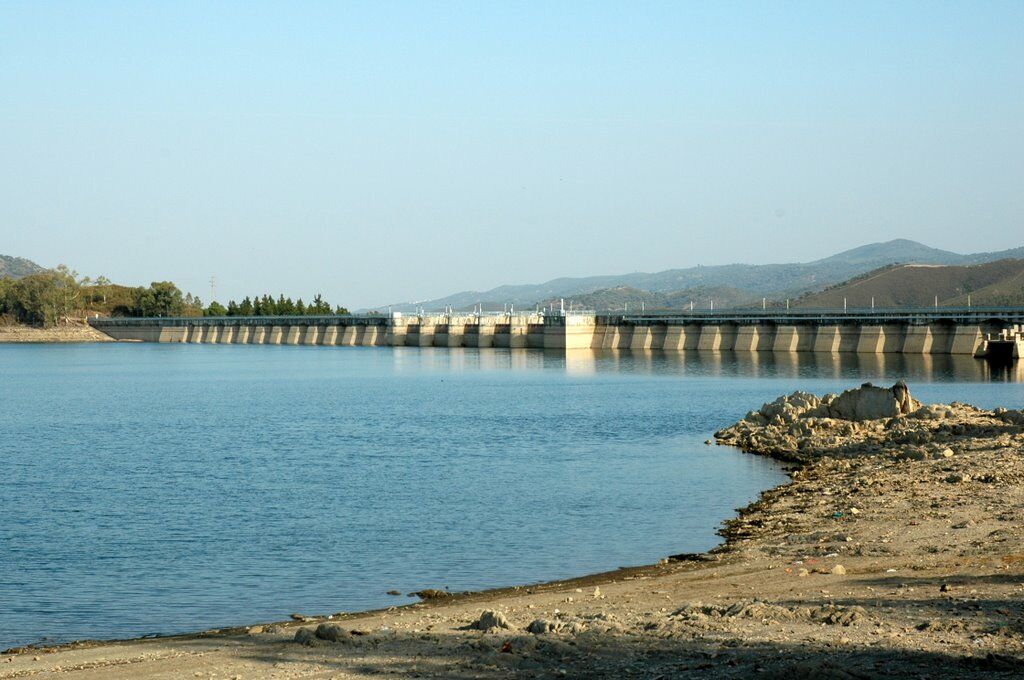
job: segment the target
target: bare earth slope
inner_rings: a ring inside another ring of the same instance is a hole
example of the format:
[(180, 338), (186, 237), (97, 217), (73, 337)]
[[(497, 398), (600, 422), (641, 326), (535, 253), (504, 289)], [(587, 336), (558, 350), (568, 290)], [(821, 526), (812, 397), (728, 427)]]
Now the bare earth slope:
[(967, 295), (971, 294), (972, 305), (1024, 305), (1024, 260), (1005, 259), (994, 262), (972, 265), (903, 265), (884, 269), (801, 299), (797, 305), (805, 307), (842, 307), (845, 299), (850, 307), (868, 307), (873, 297), (876, 307), (924, 307), (933, 305), (937, 295), (940, 305), (967, 304)]
[(960, 404), (909, 409), (909, 415), (860, 420), (833, 417), (844, 410), (843, 402), (799, 394), (768, 405), (716, 437), (754, 453), (801, 461), (790, 483), (767, 492), (722, 530), (727, 542), (711, 553), (574, 581), (444, 598), (384, 611), (211, 632), (176, 638), (18, 650), (0, 656), (0, 678), (366, 678), (379, 676), (480, 678), (535, 677), (622, 678), (919, 678), (1020, 677), (1024, 669), (1024, 412), (984, 411)]

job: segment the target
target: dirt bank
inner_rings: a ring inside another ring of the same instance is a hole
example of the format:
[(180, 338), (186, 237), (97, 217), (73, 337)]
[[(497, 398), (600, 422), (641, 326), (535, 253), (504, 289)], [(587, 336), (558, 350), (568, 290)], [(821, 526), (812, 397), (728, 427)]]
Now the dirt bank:
[(68, 324), (49, 328), (42, 328), (20, 325), (0, 325), (0, 343), (67, 343), (90, 342), (113, 342), (113, 339), (85, 324)]
[(501, 678), (509, 677), (666, 678), (676, 677), (767, 678), (904, 678), (1019, 677), (1024, 671), (1024, 415), (1018, 411), (984, 411), (960, 404), (906, 409), (910, 414), (856, 421), (831, 417), (819, 398), (799, 394), (764, 408), (716, 436), (751, 452), (800, 461), (790, 483), (769, 491), (724, 527), (725, 544), (710, 554), (635, 570), (625, 570), (574, 581), (446, 598), (379, 612), (336, 616), (326, 627), (322, 618), (171, 638), (22, 651), (0, 656), (0, 678), (30, 677), (117, 678), (366, 678), (386, 674), (414, 677)]

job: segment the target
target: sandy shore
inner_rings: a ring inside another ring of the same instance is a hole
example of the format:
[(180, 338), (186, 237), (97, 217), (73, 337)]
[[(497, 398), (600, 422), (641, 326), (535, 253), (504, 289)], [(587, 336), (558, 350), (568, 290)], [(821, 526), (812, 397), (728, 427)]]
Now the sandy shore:
[(115, 342), (112, 338), (84, 324), (69, 324), (48, 328), (41, 328), (20, 325), (6, 326), (0, 325), (0, 343), (70, 343), (93, 342)]
[(571, 581), (444, 598), (383, 611), (263, 625), (179, 637), (22, 650), (0, 655), (0, 678), (366, 678), (384, 675), (467, 678), (542, 677), (657, 678), (687, 677), (758, 678), (910, 678), (1021, 677), (1024, 664), (1024, 412), (988, 412), (961, 405), (926, 408), (911, 416), (852, 422), (820, 416), (797, 399), (769, 417), (757, 414), (716, 436), (756, 453), (800, 461), (790, 483), (769, 491), (724, 527), (725, 544), (709, 554)]

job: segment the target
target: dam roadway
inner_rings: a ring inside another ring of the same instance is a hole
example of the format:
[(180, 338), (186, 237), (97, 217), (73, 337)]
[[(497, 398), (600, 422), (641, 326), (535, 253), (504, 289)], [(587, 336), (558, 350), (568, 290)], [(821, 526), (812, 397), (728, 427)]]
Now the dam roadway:
[(93, 318), (88, 321), (93, 327), (117, 340), (181, 343), (266, 344), (345, 346), (487, 347), (554, 349), (599, 349), (875, 353), (985, 355), (990, 342), (1007, 343), (1014, 358), (1024, 353), (1024, 307), (944, 308), (911, 309), (792, 310), (788, 311), (738, 310), (680, 312), (636, 315), (583, 312), (557, 312), (478, 314), (366, 315), (143, 318)]

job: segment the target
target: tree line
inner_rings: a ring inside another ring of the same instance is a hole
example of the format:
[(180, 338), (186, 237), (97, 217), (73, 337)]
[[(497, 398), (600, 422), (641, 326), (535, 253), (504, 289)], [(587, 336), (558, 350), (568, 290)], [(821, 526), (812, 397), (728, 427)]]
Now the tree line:
[(267, 294), (261, 296), (245, 297), (239, 304), (232, 299), (226, 307), (217, 302), (213, 302), (204, 310), (205, 316), (292, 316), (339, 315), (349, 314), (349, 310), (341, 306), (333, 307), (318, 293), (308, 305), (300, 298), (294, 301), (290, 297), (286, 297), (282, 294), (275, 298)]
[(147, 287), (127, 287), (114, 284), (105, 277), (79, 277), (78, 273), (63, 264), (54, 269), (15, 279), (10, 277), (0, 278), (0, 321), (49, 327), (82, 319), (93, 314), (106, 314), (116, 316), (201, 316), (204, 312), (201, 300), (185, 294), (172, 282), (153, 282)]
[(341, 306), (333, 307), (318, 293), (308, 305), (300, 298), (294, 301), (289, 297), (264, 295), (253, 298), (246, 297), (241, 303), (230, 301), (226, 307), (215, 301), (204, 307), (200, 299), (182, 291), (171, 281), (153, 282), (147, 287), (127, 287), (114, 284), (105, 277), (81, 277), (64, 264), (54, 269), (19, 278), (0, 277), (0, 322), (39, 325), (48, 327), (97, 314), (126, 317), (251, 316), (279, 316), (349, 314), (348, 310)]

